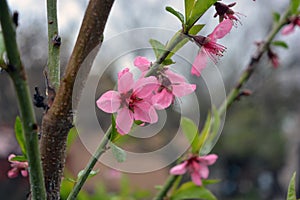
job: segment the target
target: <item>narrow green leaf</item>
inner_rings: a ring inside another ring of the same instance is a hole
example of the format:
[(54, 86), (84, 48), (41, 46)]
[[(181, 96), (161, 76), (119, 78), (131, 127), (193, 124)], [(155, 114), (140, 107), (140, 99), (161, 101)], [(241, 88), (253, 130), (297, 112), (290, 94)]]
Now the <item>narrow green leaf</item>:
[(200, 155), (202, 148), (203, 150), (203, 147), (209, 136), (211, 128), (211, 115), (209, 112), (206, 119), (206, 121), (202, 130), (200, 134), (199, 143), (200, 143), (199, 145), (201, 150), (199, 152)]
[(112, 142), (110, 142), (110, 146), (113, 154), (117, 161), (120, 162), (124, 162), (126, 159), (126, 152), (122, 149), (116, 145)]
[(202, 183), (204, 186), (212, 184), (216, 184), (220, 182), (222, 180), (216, 179), (205, 179), (201, 181), (203, 182)]
[(26, 157), (23, 155), (18, 155), (11, 159), (12, 161), (16, 161), (23, 162), (28, 161)]
[(296, 192), (295, 187), (296, 183), (295, 178), (296, 180), (296, 172), (294, 172), (292, 177), (289, 183), (288, 191), (287, 196), (287, 200), (296, 200)]
[(188, 28), (192, 27), (192, 25), (196, 23), (201, 16), (215, 3), (218, 1), (216, 0), (197, 0), (193, 8), (189, 19), (186, 24)]
[(183, 14), (178, 11), (177, 11), (171, 7), (169, 6), (167, 6), (166, 9), (166, 11), (170, 12), (172, 14), (178, 18), (181, 22), (183, 25), (184, 23), (184, 18)]
[(114, 115), (112, 115), (111, 123), (112, 127), (112, 132), (109, 139), (110, 139), (110, 141), (114, 142), (118, 140), (120, 138), (121, 138), (122, 135), (119, 133), (118, 132), (116, 128), (116, 123)]
[(201, 155), (205, 155), (209, 153), (213, 147), (213, 146), (215, 143), (216, 138), (218, 137), (218, 133), (220, 126), (220, 116), (217, 109), (214, 106), (213, 109), (213, 121), (212, 119), (211, 124), (210, 131), (204, 143), (201, 147), (199, 154)]
[(291, 10), (292, 14), (297, 14), (300, 3), (300, 0), (291, 0), (290, 6), (291, 4)]
[(272, 45), (280, 47), (287, 49), (288, 49), (288, 46), (286, 42), (282, 41), (275, 41), (271, 43), (273, 44)]
[(191, 199), (195, 198), (196, 199), (215, 200), (216, 200), (216, 198), (209, 190), (202, 186), (201, 187), (196, 185), (192, 182), (188, 182), (184, 184), (175, 192), (174, 192), (170, 199), (173, 200)]
[(192, 148), (192, 152), (195, 153), (197, 153), (198, 152), (200, 147), (199, 144), (199, 137), (198, 128), (193, 121), (187, 118), (183, 117), (181, 119), (181, 127), (184, 134), (187, 138)]
[[(95, 170), (93, 170), (89, 173), (88, 178), (92, 178), (93, 177), (99, 173), (99, 169)], [(83, 177), (84, 170), (81, 170), (77, 175), (77, 181), (82, 175)]]
[(67, 151), (70, 151), (68, 150), (72, 147), (71, 146), (74, 142), (78, 136), (78, 133), (75, 127), (74, 127), (72, 128), (71, 128), (68, 134), (67, 141)]
[(273, 18), (274, 22), (278, 23), (280, 19), (281, 15), (280, 17), (280, 13), (276, 12), (273, 12)]
[(167, 66), (172, 64), (176, 64), (175, 63), (172, 59), (165, 59), (162, 63), (162, 64)]
[[(181, 35), (184, 39), (175, 46), (169, 54), (166, 59), (169, 59), (181, 48), (189, 41), (189, 38), (181, 33), (181, 31), (178, 31), (171, 39), (166, 46), (168, 46), (165, 48), (169, 49), (169, 44), (172, 44), (174, 41), (176, 37), (177, 39), (178, 35)], [(197, 24), (199, 25), (195, 25), (189, 30), (189, 34), (194, 35), (195, 35), (206, 25), (202, 24)]]
[(1, 30), (0, 33), (0, 63), (3, 58), (3, 55), (5, 51), (5, 47), (3, 35)]
[(14, 126), (16, 138), (18, 143), (19, 143), (20, 147), (22, 152), (25, 157), (27, 156), (26, 150), (25, 141), (24, 133), (22, 123), (19, 117), (17, 115), (15, 122), (15, 126)]
[(202, 28), (206, 25), (204, 24), (196, 24), (198, 25), (194, 25), (189, 31), (189, 34), (195, 35), (202, 30)]
[(185, 14), (186, 22), (189, 20), (191, 13), (192, 10), (196, 1), (194, 0), (185, 0)]
[(71, 183), (77, 183), (75, 182), (77, 181), (72, 178), (66, 177), (68, 178), (65, 178), (63, 179)]
[(152, 47), (154, 52), (157, 59), (165, 52), (166, 52), (166, 47), (160, 42), (154, 39), (150, 39), (149, 42), (150, 43)]

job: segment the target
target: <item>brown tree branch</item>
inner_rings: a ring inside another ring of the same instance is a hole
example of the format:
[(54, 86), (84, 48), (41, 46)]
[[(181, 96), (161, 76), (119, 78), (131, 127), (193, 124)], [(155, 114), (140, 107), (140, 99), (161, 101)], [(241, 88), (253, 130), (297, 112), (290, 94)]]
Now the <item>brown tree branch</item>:
[[(42, 125), (41, 154), (43, 165), (44, 174), (47, 196), (48, 199), (59, 199), (59, 194), (60, 186), (66, 155), (66, 141), (68, 133), (72, 125), (73, 120), (72, 99), (74, 85), (78, 72), (81, 68), (82, 64), (87, 57), (95, 48), (99, 50), (103, 37), (103, 32), (114, 0), (91, 0), (87, 8), (77, 40), (63, 77), (53, 103), (48, 112), (44, 115)], [(84, 66), (86, 74), (86, 77), (90, 69), (92, 62)], [(95, 54), (93, 54), (93, 58), (88, 58), (94, 61)], [(80, 90), (75, 92), (80, 94)]]

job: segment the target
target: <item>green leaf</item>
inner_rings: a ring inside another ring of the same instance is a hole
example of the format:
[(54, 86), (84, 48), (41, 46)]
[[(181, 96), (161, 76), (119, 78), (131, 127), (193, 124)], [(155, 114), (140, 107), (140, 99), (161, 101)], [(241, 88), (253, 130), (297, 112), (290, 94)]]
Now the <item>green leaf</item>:
[(181, 22), (183, 25), (184, 23), (184, 18), (183, 14), (178, 11), (174, 10), (172, 7), (168, 6), (166, 7), (166, 11), (170, 12), (172, 14), (178, 18)]
[(191, 13), (192, 10), (196, 1), (194, 0), (185, 0), (185, 14), (186, 22), (189, 20)]
[(282, 41), (275, 41), (271, 43), (273, 44), (272, 45), (280, 47), (287, 49), (288, 49), (288, 46), (286, 42)]
[[(166, 49), (169, 49), (170, 44), (174, 43), (174, 40), (179, 37), (177, 36), (183, 37), (182, 41), (177, 44), (172, 50), (169, 54), (166, 59), (169, 59), (181, 48), (189, 41), (189, 38), (187, 36), (183, 35), (181, 31), (178, 31), (171, 39), (166, 46), (167, 46)], [(206, 25), (202, 24), (197, 24), (199, 25), (195, 25), (189, 30), (189, 34), (195, 35)]]
[(75, 127), (74, 127), (72, 128), (71, 128), (68, 134), (67, 141), (67, 151), (69, 150), (71, 146), (74, 142), (78, 136), (78, 133)]
[(209, 134), (208, 133), (207, 137), (202, 145), (200, 150), (199, 155), (205, 155), (209, 153), (215, 144), (217, 139), (219, 135), (218, 136), (219, 131), (221, 118), (218, 111), (214, 106), (213, 109), (213, 118), (211, 122)]
[(26, 149), (24, 133), (22, 123), (19, 117), (17, 116), (15, 121), (15, 125), (14, 128), (17, 141), (19, 144), (22, 152), (25, 157), (27, 156)]
[[(69, 178), (64, 178), (62, 181), (61, 185), (60, 194), (60, 199), (64, 200), (67, 199), (67, 198), (69, 194), (72, 190), (74, 186), (74, 182), (70, 181)], [(90, 200), (89, 196), (87, 192), (83, 190), (81, 190), (76, 199), (79, 200)]]
[(124, 162), (126, 159), (126, 152), (122, 149), (116, 145), (112, 142), (110, 142), (110, 146), (113, 154), (117, 161), (120, 162)]
[(65, 180), (72, 183), (77, 183), (75, 182), (77, 181), (72, 178), (67, 177), (63, 179)]
[(183, 117), (181, 119), (181, 127), (183, 132), (187, 138), (192, 148), (192, 152), (197, 154), (200, 148), (199, 137), (198, 128), (193, 121), (187, 118)]
[(204, 179), (206, 180), (202, 180), (202, 183), (204, 186), (212, 184), (216, 184), (220, 182), (222, 180), (216, 179)]
[(289, 183), (288, 191), (287, 196), (287, 200), (296, 200), (296, 192), (295, 188), (296, 182), (295, 184), (296, 180), (295, 182), (296, 176), (296, 172), (294, 172), (292, 177)]
[(166, 59), (161, 63), (166, 66), (173, 64), (175, 64), (175, 62), (171, 59)]
[(273, 18), (274, 22), (278, 23), (280, 19), (281, 15), (280, 17), (280, 13), (276, 12), (273, 12)]
[(160, 58), (161, 55), (165, 52), (166, 52), (166, 47), (160, 42), (154, 39), (150, 39), (149, 42), (151, 45), (154, 51), (155, 55), (157, 59)]
[(188, 182), (184, 184), (178, 189), (178, 190), (174, 192), (170, 199), (173, 200), (191, 199), (195, 198), (196, 199), (215, 200), (216, 200), (216, 198), (209, 190), (202, 186), (198, 186), (196, 185), (192, 182)]
[(291, 0), (290, 7), (291, 5), (291, 10), (292, 14), (297, 14), (300, 3), (300, 0)]
[(211, 128), (211, 115), (209, 112), (206, 119), (206, 121), (202, 130), (200, 134), (199, 143), (200, 143), (199, 145), (201, 149), (199, 152), (199, 156), (201, 152), (201, 151), (203, 148), (203, 147), (209, 136)]
[[(89, 173), (88, 178), (92, 178), (93, 177), (99, 173), (99, 169), (95, 170), (93, 170)], [(81, 170), (77, 175), (77, 180), (80, 179), (81, 175), (82, 177), (84, 173), (84, 170)]]
[(220, 116), (217, 109), (214, 106), (213, 109), (213, 120), (211, 121), (211, 125), (209, 134), (204, 142), (204, 143), (201, 147), (199, 154), (201, 155), (205, 155), (209, 153), (213, 147), (211, 146), (215, 144), (214, 140), (215, 142), (216, 137), (218, 137), (217, 133), (218, 133), (220, 125)]
[(1, 60), (5, 51), (5, 47), (3, 35), (1, 30), (0, 33), (0, 58)]
[(12, 161), (16, 161), (23, 162), (28, 161), (26, 157), (23, 155), (18, 155), (11, 159)]
[(194, 6), (190, 15), (190, 17), (186, 24), (188, 28), (191, 28), (198, 20), (213, 4), (217, 2), (217, 0), (197, 0), (197, 1)]
[(114, 115), (112, 115), (112, 120), (111, 124), (112, 126), (112, 130), (109, 140), (110, 138), (110, 141), (114, 142), (118, 140), (120, 138), (121, 138), (122, 135), (119, 133), (118, 132), (116, 128), (116, 123)]
[(6, 66), (4, 60), (5, 47), (3, 35), (1, 31), (0, 32), (0, 69), (3, 68), (7, 67)]
[(198, 25), (194, 25), (189, 31), (189, 34), (196, 35), (200, 30), (201, 32), (202, 28), (206, 25), (204, 24), (196, 24)]

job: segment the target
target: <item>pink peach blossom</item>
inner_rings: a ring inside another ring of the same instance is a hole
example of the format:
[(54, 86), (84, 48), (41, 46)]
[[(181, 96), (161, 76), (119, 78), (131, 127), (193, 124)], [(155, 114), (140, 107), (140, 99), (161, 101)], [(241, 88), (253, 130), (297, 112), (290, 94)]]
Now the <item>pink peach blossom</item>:
[[(173, 102), (175, 97), (182, 97), (187, 95), (195, 91), (196, 87), (196, 85), (194, 84), (190, 84), (186, 83), (185, 78), (182, 76), (174, 72), (167, 68), (164, 68), (164, 69), (157, 73), (156, 76), (160, 85), (158, 88), (158, 90), (154, 92), (154, 96), (152, 98), (152, 102), (154, 105), (156, 109), (164, 109), (170, 106)], [(139, 68), (142, 72), (148, 71), (150, 67), (151, 63), (151, 62), (147, 60), (147, 58), (139, 56), (137, 57), (136, 57), (134, 61), (134, 65)]]
[(29, 162), (25, 161), (26, 162), (14, 161), (12, 159), (17, 156), (13, 154), (10, 154), (8, 158), (8, 160), (11, 164), (9, 165), (13, 168), (9, 170), (7, 174), (9, 178), (14, 178), (18, 176), (19, 172), (20, 172), (23, 177), (27, 177), (28, 175), (28, 163)]
[(209, 154), (211, 155), (201, 156), (197, 156), (193, 155), (187, 160), (177, 165), (170, 169), (170, 174), (177, 175), (181, 175), (186, 173), (186, 172), (190, 173), (192, 180), (196, 185), (201, 186), (202, 184), (202, 179), (207, 179), (209, 175), (209, 171), (208, 166), (214, 164), (216, 161), (218, 157), (216, 154)]
[(118, 73), (118, 91), (110, 90), (103, 94), (96, 102), (98, 107), (105, 112), (109, 113), (113, 113), (117, 112), (116, 123), (116, 127), (119, 133), (123, 135), (128, 133), (131, 129), (134, 120), (140, 120), (144, 122), (151, 123), (157, 122), (158, 118), (157, 114), (151, 101), (149, 100), (153, 94), (152, 91), (157, 89), (158, 85), (157, 79), (153, 76), (145, 78), (141, 78), (134, 82), (132, 73), (130, 73), (128, 68)]
[(213, 31), (213, 32), (206, 37), (200, 35), (196, 36), (191, 36), (198, 46), (201, 48), (193, 63), (191, 71), (191, 74), (198, 76), (200, 76), (202, 70), (206, 67), (207, 63), (207, 56), (209, 56), (215, 64), (217, 62), (219, 57), (221, 57), (226, 48), (222, 45), (216, 43), (217, 40), (222, 38), (229, 33), (232, 28), (233, 24), (231, 20), (227, 19), (219, 23)]
[(287, 25), (283, 28), (281, 33), (282, 35), (286, 35), (290, 34), (294, 32), (296, 26), (299, 26), (300, 28), (300, 16), (296, 16), (298, 17), (294, 17), (289, 20), (290, 21), (288, 25)]

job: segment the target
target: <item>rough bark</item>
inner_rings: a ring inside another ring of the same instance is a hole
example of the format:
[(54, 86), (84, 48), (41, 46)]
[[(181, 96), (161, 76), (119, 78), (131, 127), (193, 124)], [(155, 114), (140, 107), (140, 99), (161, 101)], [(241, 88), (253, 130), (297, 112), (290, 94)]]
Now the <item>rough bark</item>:
[[(72, 125), (73, 120), (72, 99), (73, 89), (77, 74), (85, 59), (94, 48), (99, 48), (103, 39), (103, 32), (109, 14), (114, 1), (112, 0), (91, 0), (87, 8), (82, 24), (77, 40), (64, 74), (53, 103), (43, 118), (42, 127), (41, 150), (41, 156), (43, 164), (43, 168), (47, 195), (47, 199), (60, 199), (59, 193), (60, 189), (61, 179), (63, 172), (66, 155), (66, 141), (68, 133)], [(90, 68), (92, 63), (89, 65), (84, 65), (84, 67)]]

